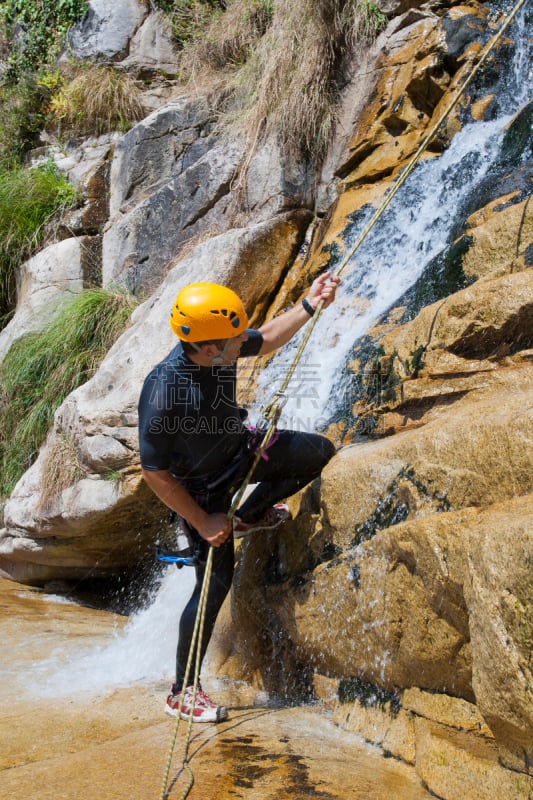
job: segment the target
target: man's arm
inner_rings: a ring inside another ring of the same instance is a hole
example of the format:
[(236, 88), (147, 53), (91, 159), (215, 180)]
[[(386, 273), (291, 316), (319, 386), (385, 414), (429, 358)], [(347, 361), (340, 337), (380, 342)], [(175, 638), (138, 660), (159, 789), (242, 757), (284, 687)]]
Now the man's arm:
[(182, 485), (166, 470), (149, 470), (143, 469), (142, 474), (145, 481), (155, 494), (162, 500), (164, 504), (186, 520), (210, 545), (216, 547), (224, 543), (230, 535), (231, 526), (226, 516), (221, 513), (209, 514), (202, 509)]
[[(298, 304), (278, 317), (268, 321), (258, 329), (263, 337), (263, 343), (257, 355), (265, 355), (272, 352), (287, 343), (302, 326), (309, 320), (310, 316), (300, 302)], [(331, 276), (331, 272), (326, 272), (313, 281), (306, 299), (315, 310), (320, 302), (324, 300), (324, 307), (329, 306), (334, 300), (339, 278)]]

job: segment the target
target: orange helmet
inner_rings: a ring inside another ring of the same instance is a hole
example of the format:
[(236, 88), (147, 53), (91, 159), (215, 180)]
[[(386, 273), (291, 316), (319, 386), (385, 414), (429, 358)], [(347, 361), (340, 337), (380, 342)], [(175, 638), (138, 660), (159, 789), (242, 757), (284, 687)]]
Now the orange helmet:
[(200, 282), (185, 286), (178, 294), (170, 314), (170, 326), (174, 333), (183, 341), (194, 342), (234, 338), (240, 335), (248, 325), (248, 318), (241, 301), (237, 294), (228, 288), (214, 283)]

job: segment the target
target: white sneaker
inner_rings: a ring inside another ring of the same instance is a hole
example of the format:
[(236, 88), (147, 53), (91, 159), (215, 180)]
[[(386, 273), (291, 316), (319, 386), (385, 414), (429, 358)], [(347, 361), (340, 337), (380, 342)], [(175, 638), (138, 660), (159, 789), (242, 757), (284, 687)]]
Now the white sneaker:
[(234, 538), (241, 538), (253, 532), (260, 530), (272, 530), (278, 527), (290, 517), (290, 512), (286, 503), (276, 503), (273, 507), (269, 508), (261, 518), (255, 522), (247, 523), (235, 516), (233, 519), (233, 532)]

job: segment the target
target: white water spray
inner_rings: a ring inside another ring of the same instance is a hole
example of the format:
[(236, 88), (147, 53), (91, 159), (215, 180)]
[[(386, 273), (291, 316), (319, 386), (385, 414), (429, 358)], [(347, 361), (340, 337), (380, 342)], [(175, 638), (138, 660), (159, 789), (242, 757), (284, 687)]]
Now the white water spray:
[(116, 635), (109, 645), (96, 648), (85, 654), (81, 653), (78, 658), (65, 660), (65, 654), (58, 650), (51, 657), (38, 665), (41, 691), (45, 695), (58, 696), (80, 691), (99, 692), (103, 689), (127, 685), (137, 682), (151, 682), (165, 678), (172, 679), (174, 668), (179, 617), (192, 591), (194, 584), (194, 570), (190, 568), (177, 569), (169, 566), (164, 576), (158, 591), (149, 607), (133, 615), (124, 629)]

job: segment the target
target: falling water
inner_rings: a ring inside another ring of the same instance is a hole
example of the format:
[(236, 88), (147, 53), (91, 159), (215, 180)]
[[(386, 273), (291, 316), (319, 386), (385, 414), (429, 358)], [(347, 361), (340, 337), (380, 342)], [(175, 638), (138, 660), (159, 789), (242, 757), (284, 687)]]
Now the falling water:
[[(347, 266), (337, 302), (321, 316), (310, 340), (305, 359), (290, 385), (281, 425), (314, 431), (333, 417), (342, 401), (342, 374), (355, 342), (415, 284), (429, 264), (453, 242), (454, 232), (465, 219), (468, 200), (482, 181), (489, 176), (500, 155), (505, 127), (514, 114), (531, 99), (532, 73), (531, 47), (526, 30), (526, 14), (523, 10), (511, 36), (519, 43), (506, 75), (498, 88), (497, 115), (492, 121), (467, 124), (455, 137), (445, 153), (419, 164), (391, 205)], [(124, 631), (109, 645), (65, 663), (58, 652), (52, 661), (40, 665), (49, 678), (40, 682), (46, 691), (58, 693), (65, 684), (95, 689), (170, 676), (173, 667), (178, 616), (192, 588), (192, 571), (169, 568), (151, 605), (131, 619)], [(257, 403), (252, 411), (258, 414), (262, 403), (280, 384), (298, 343), (296, 338), (272, 360), (260, 377)], [(355, 219), (345, 245), (349, 248), (371, 215), (373, 210), (368, 208)]]
[[(58, 648), (49, 659), (33, 666), (33, 673), (39, 675), (39, 682), (43, 695), (58, 696), (82, 689), (96, 693), (103, 688), (127, 685), (137, 681), (154, 681), (172, 676), (175, 657), (178, 621), (182, 610), (192, 590), (194, 582), (193, 570), (188, 568), (177, 570), (173, 567), (166, 570), (148, 608), (132, 616), (123, 630), (115, 636), (110, 644), (92, 649), (74, 659)], [(49, 602), (55, 598), (49, 596), (44, 598)]]
[[(344, 377), (346, 365), (354, 346), (376, 321), (397, 303), (424, 273), (429, 264), (453, 242), (454, 235), (469, 214), (468, 201), (500, 160), (505, 128), (516, 112), (533, 98), (532, 46), (526, 26), (526, 12), (524, 8), (515, 23), (514, 39), (518, 43), (511, 64), (495, 90), (497, 116), (489, 122), (474, 122), (463, 127), (444, 154), (419, 164), (346, 266), (335, 305), (324, 311), (306, 348), (305, 355), (290, 384), (280, 425), (299, 430), (318, 430), (333, 419), (343, 404), (349, 408), (354, 404)], [(302, 332), (272, 360), (259, 378), (256, 409), (256, 414), (273, 391), (279, 387), (301, 340)], [(367, 207), (352, 225), (346, 240), (347, 252), (375, 211)]]

